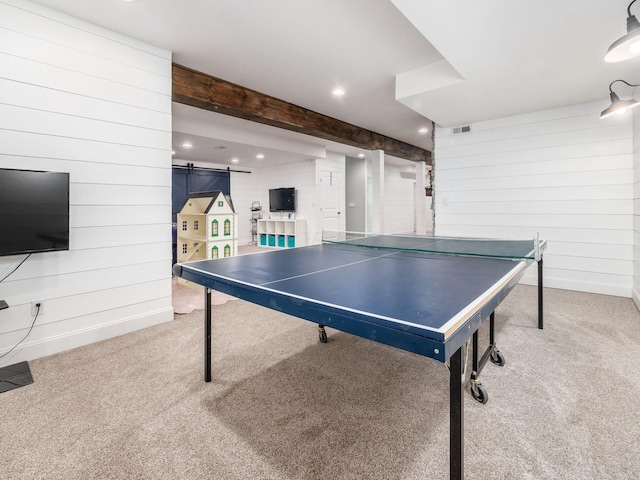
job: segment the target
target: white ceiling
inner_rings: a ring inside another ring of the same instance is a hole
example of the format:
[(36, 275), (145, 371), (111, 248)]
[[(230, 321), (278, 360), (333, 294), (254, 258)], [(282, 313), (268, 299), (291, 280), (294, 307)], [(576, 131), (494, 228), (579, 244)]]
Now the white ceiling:
[[(506, 0), (269, 0), (134, 0), (36, 0), (41, 4), (171, 51), (175, 62), (324, 114), (430, 150), (430, 134), (420, 135), (418, 129), (433, 122), (446, 127), (599, 100), (606, 106), (609, 83), (620, 77), (632, 83), (640, 81), (640, 58), (619, 64), (608, 64), (601, 60), (610, 44), (625, 33), (627, 0), (540, 0), (533, 2)], [(357, 149), (181, 105), (174, 105), (174, 146), (180, 159), (228, 164), (238, 157), (237, 167), (321, 157), (326, 150), (357, 156)], [(330, 94), (335, 86), (342, 86), (347, 94), (339, 99)], [(194, 147), (190, 151), (181, 149), (180, 144), (190, 137)], [(264, 153), (265, 160), (256, 160), (256, 153)], [(630, 90), (619, 89), (621, 96), (631, 94)]]

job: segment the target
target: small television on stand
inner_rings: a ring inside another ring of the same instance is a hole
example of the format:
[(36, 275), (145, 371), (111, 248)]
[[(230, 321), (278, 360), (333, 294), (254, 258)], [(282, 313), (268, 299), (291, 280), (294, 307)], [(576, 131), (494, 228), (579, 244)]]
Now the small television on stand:
[(270, 212), (296, 212), (296, 192), (294, 187), (287, 187), (285, 188), (269, 189), (269, 208)]

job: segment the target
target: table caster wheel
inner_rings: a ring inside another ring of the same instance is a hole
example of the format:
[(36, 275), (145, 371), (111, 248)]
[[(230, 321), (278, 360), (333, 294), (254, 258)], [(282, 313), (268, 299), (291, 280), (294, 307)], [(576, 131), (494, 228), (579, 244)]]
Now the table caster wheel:
[(471, 393), (474, 399), (479, 402), (483, 404), (487, 404), (489, 397), (488, 398), (488, 393), (486, 390), (481, 384), (478, 384), (474, 386), (472, 384), (471, 389)]
[(320, 327), (319, 328), (319, 339), (321, 343), (327, 343), (327, 341), (328, 341), (326, 332), (323, 326), (322, 326)]
[(491, 357), (491, 361), (495, 364), (499, 366), (504, 366), (505, 364), (505, 358), (502, 354), (502, 353), (496, 350), (496, 351), (492, 352)]

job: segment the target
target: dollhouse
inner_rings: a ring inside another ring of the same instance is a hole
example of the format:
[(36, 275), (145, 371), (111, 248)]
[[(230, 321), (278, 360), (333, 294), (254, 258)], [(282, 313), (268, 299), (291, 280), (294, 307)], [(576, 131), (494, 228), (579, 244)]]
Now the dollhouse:
[(212, 259), (237, 255), (238, 244), (237, 225), (237, 217), (230, 196), (219, 191), (190, 194), (181, 210), (177, 215), (177, 261), (182, 262), (206, 259)]

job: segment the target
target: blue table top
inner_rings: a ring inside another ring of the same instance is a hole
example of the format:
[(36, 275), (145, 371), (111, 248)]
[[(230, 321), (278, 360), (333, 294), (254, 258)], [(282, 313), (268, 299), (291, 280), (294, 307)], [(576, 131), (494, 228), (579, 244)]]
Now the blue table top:
[(324, 244), (240, 256), (178, 264), (174, 268), (175, 274), (210, 288), (234, 295), (260, 304), (330, 326), (334, 316), (337, 329), (345, 322), (365, 322), (368, 326), (367, 336), (375, 340), (376, 327), (432, 339), (443, 344), (475, 316), (477, 325), (491, 312), (522, 275), (527, 263), (520, 260), (448, 255), (384, 248), (367, 248), (346, 244)]

